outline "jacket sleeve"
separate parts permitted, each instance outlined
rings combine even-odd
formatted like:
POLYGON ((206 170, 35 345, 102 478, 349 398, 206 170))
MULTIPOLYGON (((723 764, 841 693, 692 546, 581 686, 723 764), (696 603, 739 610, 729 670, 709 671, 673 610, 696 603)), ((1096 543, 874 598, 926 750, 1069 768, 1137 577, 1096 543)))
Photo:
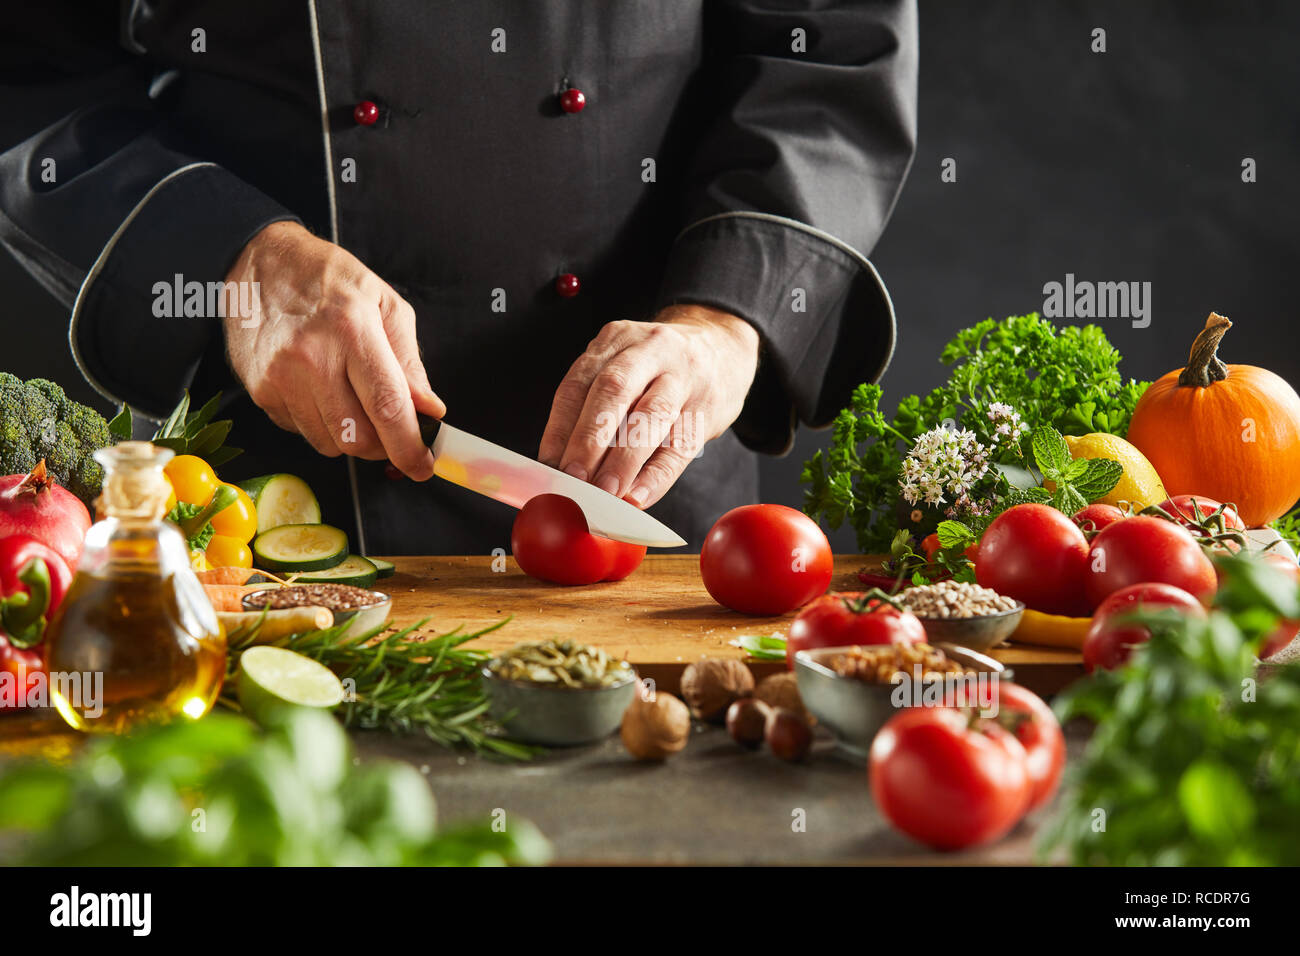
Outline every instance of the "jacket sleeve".
POLYGON ((687 175, 683 227, 670 252, 658 304, 700 303, 735 313, 757 327, 763 342, 759 373, 734 430, 749 448, 779 454, 789 450, 798 420, 815 427, 827 425, 858 383, 879 379, 892 356, 895 334, 893 307, 883 283, 866 256, 883 231, 911 162, 915 146, 917 47, 916 11, 912 0, 789 3, 778 0, 725 0, 707 9, 705 75, 712 93, 712 123, 699 140, 687 175))
POLYGON ((118 45, 112 32, 87 49, 86 38, 54 29, 28 36, 47 55, 7 59, 0 82, 7 99, 21 97, 36 120, 36 131, 0 154, 0 242, 70 313, 69 342, 80 369, 97 392, 153 416, 165 415, 176 403, 205 352, 221 344, 220 318, 209 315, 155 315, 155 285, 222 281, 245 243, 270 222, 297 218, 268 197, 221 167, 189 153, 169 125, 165 106, 167 77, 118 45), (60 43, 77 43, 76 49, 58 49, 60 43))

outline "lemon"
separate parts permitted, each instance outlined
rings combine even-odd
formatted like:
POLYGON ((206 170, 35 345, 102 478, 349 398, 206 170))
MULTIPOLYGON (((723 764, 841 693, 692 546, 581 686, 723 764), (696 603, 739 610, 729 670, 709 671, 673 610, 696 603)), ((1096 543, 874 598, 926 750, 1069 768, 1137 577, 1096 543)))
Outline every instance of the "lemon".
POLYGON ((1135 446, 1119 436, 1105 433, 1091 433, 1080 437, 1065 436, 1065 441, 1073 458, 1101 458, 1115 460, 1123 467, 1123 474, 1113 489, 1097 501, 1117 506, 1122 501, 1131 502, 1137 510, 1161 502, 1169 497, 1155 468, 1135 446))

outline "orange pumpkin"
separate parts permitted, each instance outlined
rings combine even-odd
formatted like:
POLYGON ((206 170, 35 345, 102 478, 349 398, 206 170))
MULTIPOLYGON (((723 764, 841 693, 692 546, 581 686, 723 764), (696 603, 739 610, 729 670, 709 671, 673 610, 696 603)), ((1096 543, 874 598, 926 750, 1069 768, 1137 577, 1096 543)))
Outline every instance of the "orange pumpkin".
POLYGON ((1283 378, 1263 368, 1247 365, 1225 365, 1217 356, 1217 347, 1232 322, 1213 312, 1193 344, 1186 368, 1166 374, 1149 387, 1137 403, 1127 437, 1153 464, 1170 496, 1193 494, 1235 504, 1247 527, 1258 527, 1286 513, 1300 497, 1300 396, 1283 378))

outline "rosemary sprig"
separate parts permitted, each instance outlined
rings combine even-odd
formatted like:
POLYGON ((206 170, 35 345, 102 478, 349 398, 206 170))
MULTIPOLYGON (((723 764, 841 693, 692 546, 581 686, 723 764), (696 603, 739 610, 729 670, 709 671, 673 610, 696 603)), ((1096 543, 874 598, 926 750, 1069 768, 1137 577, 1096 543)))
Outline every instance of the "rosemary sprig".
MULTIPOLYGON (((498 724, 487 715, 488 704, 479 672, 490 656, 486 651, 461 648, 464 644, 504 626, 505 620, 474 632, 453 631, 425 640, 411 637, 428 619, 382 636, 383 627, 355 635, 348 634, 349 623, 291 636, 281 645, 328 666, 343 681, 347 695, 338 712, 345 726, 386 731, 396 734, 421 733, 448 748, 464 746, 484 755, 520 760, 530 759, 540 750, 504 738, 498 724)), ((256 624, 228 636, 230 671, 237 670, 237 653, 255 642, 258 628, 256 624)), ((239 706, 232 700, 222 698, 227 705, 239 706)))

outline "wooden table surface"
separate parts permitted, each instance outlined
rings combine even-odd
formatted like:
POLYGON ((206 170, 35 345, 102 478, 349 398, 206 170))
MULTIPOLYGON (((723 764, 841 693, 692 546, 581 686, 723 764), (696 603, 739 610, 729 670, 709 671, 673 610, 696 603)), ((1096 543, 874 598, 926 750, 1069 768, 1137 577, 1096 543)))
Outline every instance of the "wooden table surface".
MULTIPOLYGON (((643 675, 673 693, 687 664, 703 657, 746 658, 745 652, 731 643, 742 635, 784 633, 795 614, 767 618, 745 616, 721 607, 709 596, 700 579, 697 555, 649 555, 641 567, 625 581, 581 587, 564 587, 537 581, 524 574, 509 556, 393 556, 398 573, 378 586, 394 596, 393 621, 402 625, 429 618, 428 630, 441 633, 460 626, 476 630, 510 617, 509 624, 472 644, 495 651, 522 641, 568 636, 603 648, 614 657, 627 657, 643 675)), ((1080 655, 1072 650, 1014 645, 995 650, 992 655, 1014 670, 1017 681, 1044 695, 1055 693, 1083 673, 1080 655)), ((870 560, 860 555, 837 555, 832 590, 862 590, 855 573, 870 560)), ((785 666, 780 662, 753 662, 758 678, 785 666)))

